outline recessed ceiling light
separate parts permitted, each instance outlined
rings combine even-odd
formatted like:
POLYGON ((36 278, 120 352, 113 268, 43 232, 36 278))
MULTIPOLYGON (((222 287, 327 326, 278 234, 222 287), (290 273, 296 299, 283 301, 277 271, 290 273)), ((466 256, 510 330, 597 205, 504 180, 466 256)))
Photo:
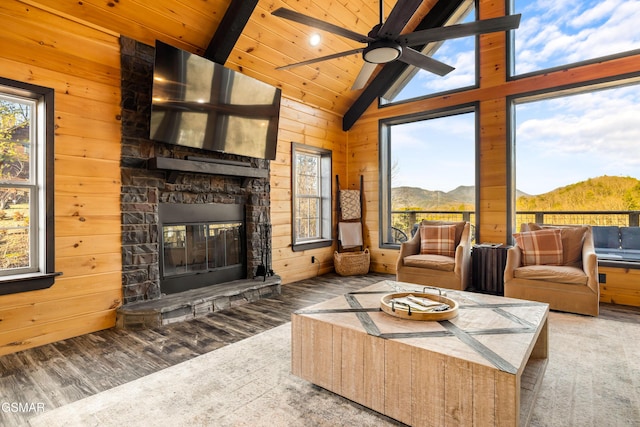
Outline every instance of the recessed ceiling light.
POLYGON ((321 38, 319 34, 312 34, 309 39, 309 42, 311 46, 317 46, 320 42, 321 38))

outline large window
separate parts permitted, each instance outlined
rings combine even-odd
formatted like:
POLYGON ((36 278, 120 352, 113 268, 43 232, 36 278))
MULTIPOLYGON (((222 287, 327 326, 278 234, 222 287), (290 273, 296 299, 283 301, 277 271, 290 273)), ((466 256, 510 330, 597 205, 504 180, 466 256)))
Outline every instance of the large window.
POLYGON ((53 220, 52 216, 53 200, 53 90, 4 79, 0 80, 0 294, 10 293, 47 287, 53 283, 53 220))
POLYGON ((397 118, 383 122, 381 129, 380 161, 381 181, 380 235, 382 247, 396 247, 411 236, 414 225, 424 219, 454 221, 466 220, 475 223, 476 183, 476 114, 473 105, 461 109, 444 111, 416 117, 397 118))
POLYGON ((331 151, 294 143, 292 147, 293 207, 292 205, 293 219, 292 225, 293 247, 294 251, 330 246, 332 242, 331 179, 331 151))
POLYGON ((584 88, 582 93, 554 93, 516 99, 514 103, 515 125, 515 158, 516 220, 514 225, 517 231, 522 222, 538 222, 560 224, 616 225, 621 226, 638 225, 637 212, 640 208, 640 151, 638 145, 640 138, 640 84, 596 89, 592 87, 584 88))
MULTIPOLYGON (((440 76, 413 66, 407 68, 384 95, 381 99, 382 103, 394 103, 459 89, 476 85, 476 65, 477 61, 476 48, 476 36, 471 36, 430 43, 425 46, 421 51, 431 57, 455 68, 453 71, 444 76, 440 76)), ((474 0, 464 0, 444 25, 451 25, 472 22, 476 19, 474 0)))
POLYGON ((521 25, 514 33, 514 61, 512 73, 518 75, 561 66, 640 49, 640 0, 591 0, 569 1, 531 0, 513 0, 513 13, 522 13, 521 25))

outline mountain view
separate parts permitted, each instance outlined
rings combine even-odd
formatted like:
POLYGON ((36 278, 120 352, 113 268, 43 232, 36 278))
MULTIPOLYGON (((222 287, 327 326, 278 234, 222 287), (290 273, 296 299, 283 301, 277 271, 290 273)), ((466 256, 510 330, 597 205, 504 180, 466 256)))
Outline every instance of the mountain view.
MULTIPOLYGON (((520 191, 516 191, 516 210, 521 211, 546 211, 579 210, 590 211, 613 210, 640 210, 640 180, 629 177, 601 176, 565 186, 540 195, 529 195, 520 191)), ((427 190, 416 187, 397 187, 392 189, 392 210, 464 210, 471 211, 475 210, 475 186, 461 186, 449 192, 427 190)))

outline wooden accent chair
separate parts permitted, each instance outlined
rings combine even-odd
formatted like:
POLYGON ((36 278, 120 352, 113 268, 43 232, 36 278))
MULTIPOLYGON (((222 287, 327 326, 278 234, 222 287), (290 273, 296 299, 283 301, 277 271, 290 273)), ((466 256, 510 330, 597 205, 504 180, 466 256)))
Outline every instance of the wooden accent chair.
POLYGON ((548 303, 553 310, 596 316, 599 314, 599 291, 597 258, 595 251, 591 226, 551 226, 535 224, 522 224, 521 233, 515 234, 516 244, 508 250, 504 278, 504 296, 548 303))
POLYGON ((396 281, 460 290, 465 290, 469 285, 471 269, 471 235, 469 222, 422 221, 418 230, 410 240, 401 244, 400 251, 396 264, 396 281))

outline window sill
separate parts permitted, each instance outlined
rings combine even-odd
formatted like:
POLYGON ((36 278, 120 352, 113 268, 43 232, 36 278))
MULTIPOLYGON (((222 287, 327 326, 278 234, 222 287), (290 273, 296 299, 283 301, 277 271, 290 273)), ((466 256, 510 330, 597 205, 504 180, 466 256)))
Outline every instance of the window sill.
POLYGON ((61 271, 53 273, 36 273, 4 277, 0 277, 0 295, 4 295, 38 290, 50 288, 55 282, 55 277, 62 275, 61 271))
POLYGON ((324 247, 328 247, 333 245, 333 240, 330 239, 326 240, 317 240, 309 242, 300 243, 292 244, 292 250, 295 252, 299 252, 307 250, 320 248, 324 247))

